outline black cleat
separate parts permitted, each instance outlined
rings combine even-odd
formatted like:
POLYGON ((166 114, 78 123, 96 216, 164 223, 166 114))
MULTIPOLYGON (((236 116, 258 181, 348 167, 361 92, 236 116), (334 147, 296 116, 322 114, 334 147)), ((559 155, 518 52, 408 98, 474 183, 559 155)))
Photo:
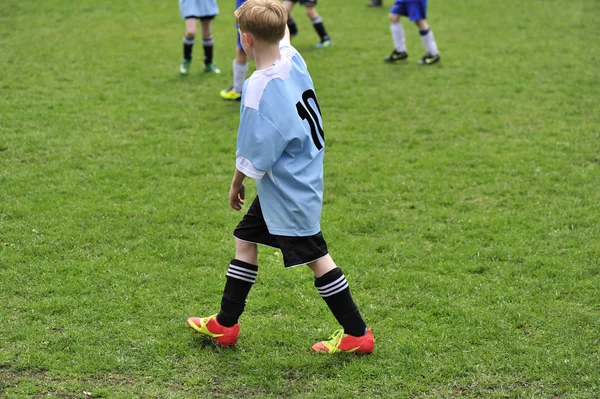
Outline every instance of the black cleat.
POLYGON ((405 52, 398 52, 398 51, 394 49, 392 53, 388 56, 384 57, 384 61, 387 62, 394 62, 398 61, 405 60, 408 58, 408 54, 405 52))
POLYGON ((369 7, 381 7, 383 5, 383 1, 381 0, 372 0, 366 5, 369 7))
POLYGON ((430 65, 439 62, 441 58, 439 54, 434 55, 428 54, 427 54, 421 58, 422 59, 418 61, 419 64, 424 65, 430 65))

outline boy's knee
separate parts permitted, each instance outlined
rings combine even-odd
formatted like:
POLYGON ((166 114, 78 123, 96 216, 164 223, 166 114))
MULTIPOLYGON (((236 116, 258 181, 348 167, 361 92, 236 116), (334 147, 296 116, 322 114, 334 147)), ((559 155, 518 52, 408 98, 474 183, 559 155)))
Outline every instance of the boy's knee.
POLYGON ((250 243, 236 239, 235 242, 236 249, 236 253, 235 257, 239 260, 253 265, 257 265, 258 257, 258 251, 257 244, 253 243, 250 243))
POLYGON ((400 16, 397 14, 390 13, 388 17, 391 24, 392 23, 396 23, 400 21, 400 16))
POLYGON ((250 252, 251 253, 253 253, 257 248, 257 244, 253 243, 251 243, 239 240, 235 240, 236 253, 246 254, 250 252))
POLYGON ((318 17, 318 14, 314 6, 307 6, 306 9, 306 15, 311 19, 318 17))
POLYGON ((420 19, 422 20, 417 20, 415 23, 420 30, 425 30, 429 29, 429 26, 426 20, 424 19, 420 19))

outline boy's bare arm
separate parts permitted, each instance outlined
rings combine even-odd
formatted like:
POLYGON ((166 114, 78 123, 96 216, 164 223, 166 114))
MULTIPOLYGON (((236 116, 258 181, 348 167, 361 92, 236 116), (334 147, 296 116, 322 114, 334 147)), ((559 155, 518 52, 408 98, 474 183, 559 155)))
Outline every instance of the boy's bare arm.
POLYGON ((229 193, 229 198, 230 206, 235 210, 240 211, 244 203, 245 195, 245 187, 243 181, 246 176, 236 168, 232 181, 229 193))

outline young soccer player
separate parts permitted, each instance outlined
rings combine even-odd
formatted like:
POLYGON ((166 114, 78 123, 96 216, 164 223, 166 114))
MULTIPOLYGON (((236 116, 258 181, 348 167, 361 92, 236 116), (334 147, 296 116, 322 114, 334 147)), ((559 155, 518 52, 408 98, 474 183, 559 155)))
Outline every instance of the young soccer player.
POLYGON ((297 25, 294 18, 291 13, 295 3, 299 2, 306 10, 306 14, 311 21, 315 30, 320 38, 320 42, 316 44, 316 48, 328 47, 332 45, 332 41, 327 33, 322 19, 316 10, 317 0, 284 0, 283 5, 289 14, 287 23, 290 31, 291 36, 297 35, 298 31, 297 25))
POLYGON ((216 0, 179 0, 181 14, 185 21, 186 32, 183 38, 183 50, 184 58, 180 66, 180 75, 189 75, 190 66, 192 61, 192 52, 195 41, 196 31, 196 21, 200 20, 203 41, 205 72, 212 73, 220 73, 220 71, 213 62, 213 53, 214 41, 211 30, 212 21, 219 11, 216 0))
POLYGON ((191 317, 187 319, 188 326, 199 333, 215 339, 216 344, 225 347, 234 345, 238 342, 239 328, 238 320, 244 310, 247 296, 258 275, 258 244, 281 249, 285 267, 308 265, 314 274, 314 285, 343 329, 333 334, 331 340, 319 342, 312 347, 313 351, 331 354, 339 352, 368 353, 373 352, 374 340, 371 330, 367 328, 351 295, 348 283, 342 271, 331 258, 320 229, 323 189, 323 172, 324 138, 321 115, 312 80, 302 57, 290 44, 286 26, 287 12, 277 0, 247 0, 235 13, 239 28, 242 45, 248 57, 256 62, 256 70, 245 83, 242 93, 240 122, 237 141, 236 167, 229 193, 229 205, 238 212, 245 203, 245 176, 256 179, 258 195, 234 231, 235 243, 235 257, 229 265, 219 314, 207 317, 191 317))
POLYGON ((426 65, 430 65, 440 61, 440 57, 436 43, 432 32, 426 20, 427 6, 427 0, 396 0, 390 11, 389 18, 391 32, 395 48, 389 56, 384 57, 384 61, 391 62, 406 60, 408 56, 406 49, 404 30, 399 17, 404 16, 408 17, 411 22, 415 22, 419 30, 426 53, 419 61, 419 64, 426 65))
MULTIPOLYGON (((240 40, 239 31, 238 36, 236 50, 236 55, 233 64, 233 85, 228 89, 222 90, 219 95, 224 99, 234 101, 240 101, 241 99, 242 86, 243 86, 248 68, 246 52, 245 54, 240 40)), ((237 9, 247 0, 236 0, 236 9, 237 9)))

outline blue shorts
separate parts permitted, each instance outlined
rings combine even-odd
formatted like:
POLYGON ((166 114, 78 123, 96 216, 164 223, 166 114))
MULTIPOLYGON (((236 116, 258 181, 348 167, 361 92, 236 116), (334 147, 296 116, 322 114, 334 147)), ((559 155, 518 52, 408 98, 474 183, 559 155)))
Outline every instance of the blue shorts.
POLYGON ((422 0, 416 1, 406 2, 406 0, 396 0, 390 11, 391 14, 394 14, 408 17, 411 22, 418 21, 416 20, 426 19, 427 5, 427 0, 422 0))
POLYGON ((184 19, 190 18, 194 18, 201 19, 209 17, 213 17, 219 14, 219 9, 216 0, 179 0, 181 14, 184 19))

